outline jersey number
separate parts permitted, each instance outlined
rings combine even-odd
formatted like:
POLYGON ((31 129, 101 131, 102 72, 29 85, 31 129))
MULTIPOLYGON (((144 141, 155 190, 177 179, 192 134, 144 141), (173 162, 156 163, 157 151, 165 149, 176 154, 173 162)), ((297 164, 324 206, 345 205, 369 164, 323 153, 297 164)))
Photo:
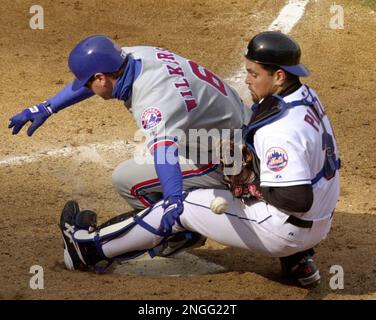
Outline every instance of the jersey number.
POLYGON ((325 152, 324 173, 324 177, 328 180, 332 179, 335 175, 337 169, 336 160, 336 156, 334 148, 334 143, 333 138, 329 133, 325 132, 322 135, 322 147, 325 152))
MULTIPOLYGON (((324 132, 322 135, 322 148, 325 152, 325 160, 323 169, 324 177, 328 180, 332 179, 335 175, 337 169, 337 162, 335 153, 333 136, 328 133, 324 127, 324 132)), ((319 100, 315 96, 314 102, 319 109, 322 114, 318 114, 318 113, 314 107, 311 109, 307 109, 307 113, 305 116, 304 120, 309 124, 319 133, 319 129, 320 123, 323 127, 322 118, 324 117, 325 113, 321 104, 319 100)))
POLYGON ((195 75, 201 80, 209 84, 219 91, 222 95, 227 96, 225 85, 221 79, 217 76, 208 70, 202 67, 196 63, 192 61, 188 61, 190 67, 194 75, 195 75))

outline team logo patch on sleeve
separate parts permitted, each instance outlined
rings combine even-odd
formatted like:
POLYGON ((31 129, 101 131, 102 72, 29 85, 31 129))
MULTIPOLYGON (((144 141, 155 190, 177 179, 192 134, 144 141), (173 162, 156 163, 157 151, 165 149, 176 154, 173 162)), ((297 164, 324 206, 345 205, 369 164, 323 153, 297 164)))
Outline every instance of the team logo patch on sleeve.
POLYGON ((288 163, 288 156, 286 151, 281 148, 277 147, 271 147, 266 153, 267 166, 270 171, 276 172, 280 171, 286 167, 288 163))
POLYGON ((157 126, 162 120, 162 114, 160 110, 158 108, 154 107, 148 107, 142 114, 141 119, 142 127, 146 130, 148 130, 157 126))

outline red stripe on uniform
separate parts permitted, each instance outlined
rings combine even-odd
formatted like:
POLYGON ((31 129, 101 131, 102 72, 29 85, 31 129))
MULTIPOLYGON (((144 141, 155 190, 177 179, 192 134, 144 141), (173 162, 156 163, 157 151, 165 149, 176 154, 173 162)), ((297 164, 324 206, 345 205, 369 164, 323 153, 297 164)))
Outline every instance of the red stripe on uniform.
POLYGON ((155 150, 156 149, 161 146, 166 146, 173 145, 173 144, 177 145, 174 141, 164 140, 165 141, 161 141, 152 145, 149 149, 152 154, 155 150))
POLYGON ((191 174, 199 174, 208 169, 217 166, 214 164, 210 163, 206 165, 201 168, 193 170, 191 170, 183 171, 182 174, 183 176, 191 174))
MULTIPOLYGON (((131 188, 131 194, 147 207, 151 207, 152 205, 146 199, 146 198, 138 194, 137 195, 137 190, 143 187, 154 184, 158 182, 159 182, 159 178, 155 178, 150 180, 144 181, 138 184, 137 184, 131 188)), ((183 177, 187 175, 194 174, 199 174, 217 165, 210 163, 198 169, 183 171, 182 170, 182 175, 183 177)))

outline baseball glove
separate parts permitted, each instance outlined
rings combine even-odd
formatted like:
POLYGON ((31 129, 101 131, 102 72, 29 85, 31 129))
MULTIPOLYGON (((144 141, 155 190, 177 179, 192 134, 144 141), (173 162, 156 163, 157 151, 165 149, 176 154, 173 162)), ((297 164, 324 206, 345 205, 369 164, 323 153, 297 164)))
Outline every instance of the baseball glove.
POLYGON ((244 145, 236 145, 231 141, 227 143, 228 152, 224 154, 224 148, 223 147, 224 143, 222 140, 222 146, 220 155, 220 165, 224 176, 224 180, 233 196, 237 198, 246 199, 253 197, 257 199, 262 199, 262 195, 260 191, 259 180, 253 169, 253 153, 244 145), (230 160, 226 154, 234 155, 236 151, 241 152, 241 157, 233 156, 230 160))

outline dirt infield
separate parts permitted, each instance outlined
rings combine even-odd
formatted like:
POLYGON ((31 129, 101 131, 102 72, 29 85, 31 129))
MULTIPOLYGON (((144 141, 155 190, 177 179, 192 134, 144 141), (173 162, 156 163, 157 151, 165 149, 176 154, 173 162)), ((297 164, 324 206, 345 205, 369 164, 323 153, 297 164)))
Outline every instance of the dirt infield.
POLYGON ((29 26, 31 1, 7 1, 2 2, 2 34, 0 44, 0 71, 6 80, 0 88, 1 112, 0 117, 1 127, 0 162, 6 160, 0 166, 0 213, 1 250, 0 299, 376 299, 376 237, 375 162, 371 154, 376 148, 376 113, 373 109, 376 101, 376 68, 373 62, 376 55, 376 5, 374 1, 340 1, 345 10, 345 29, 334 30, 329 27, 331 0, 310 1, 304 16, 290 34, 300 42, 303 52, 302 60, 312 72, 307 81, 320 95, 335 129, 343 164, 341 172, 341 195, 330 236, 317 247, 317 259, 323 278, 322 285, 311 291, 287 285, 279 279, 279 261, 220 245, 212 241, 190 253, 224 267, 225 271, 207 275, 172 277, 146 277, 115 274, 98 275, 66 271, 62 261, 62 245, 57 225, 61 208, 67 199, 76 198, 82 206, 99 211, 101 222, 129 208, 115 192, 111 184, 112 169, 129 154, 107 150, 102 155, 84 148, 77 154, 59 157, 40 156, 40 161, 12 163, 10 159, 19 156, 41 155, 49 150, 131 140, 136 127, 130 115, 119 101, 105 102, 96 96, 54 116, 29 139, 24 131, 13 137, 7 127, 9 117, 26 107, 50 97, 72 79, 67 66, 67 57, 72 47, 81 39, 91 34, 106 34, 122 45, 152 45, 166 47, 203 65, 223 77, 229 77, 241 66, 244 46, 252 35, 267 28, 286 2, 281 0, 269 1, 223 0, 201 1, 196 0, 130 1, 40 1, 45 13, 45 30, 32 30, 29 26), (31 265, 44 266, 44 290, 32 290, 29 286, 31 265), (332 265, 341 265, 345 271, 344 290, 332 290, 329 285, 332 265))

